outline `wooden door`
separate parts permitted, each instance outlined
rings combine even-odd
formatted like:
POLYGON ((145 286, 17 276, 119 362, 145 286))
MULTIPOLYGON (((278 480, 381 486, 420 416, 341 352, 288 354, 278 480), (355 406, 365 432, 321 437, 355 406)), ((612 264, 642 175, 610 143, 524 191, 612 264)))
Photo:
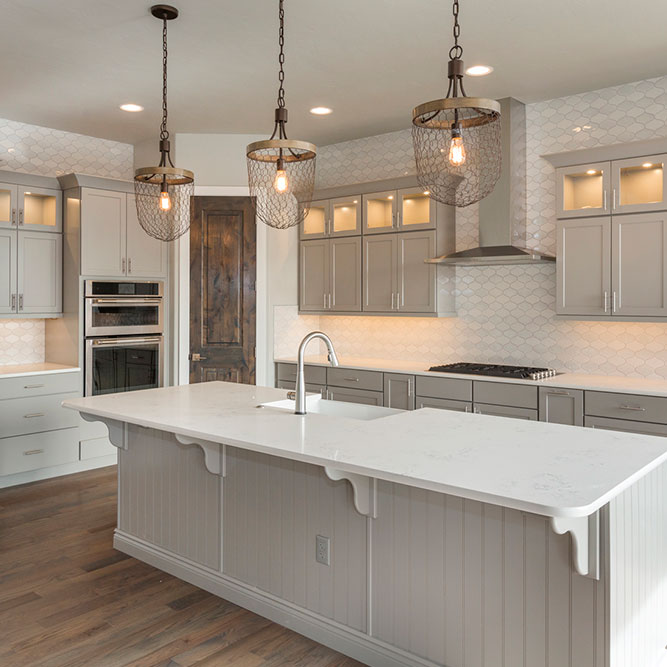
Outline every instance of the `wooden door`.
POLYGON ((32 232, 18 231, 18 278, 19 312, 30 313, 59 313, 62 309, 62 235, 45 232, 32 232))
POLYGON ((300 245, 299 300, 299 310, 303 312, 315 312, 327 310, 330 302, 330 239, 318 239, 316 240, 302 241, 300 245))
POLYGON ((117 277, 124 276, 126 272, 126 193, 84 188, 82 193, 81 214, 81 271, 84 276, 104 276, 117 277))
POLYGON ((396 309, 400 311, 414 313, 436 313, 436 266, 432 264, 427 264, 423 261, 436 255, 436 231, 431 231, 401 233, 397 235, 397 286, 396 309))
POLYGON ((562 221, 557 224, 557 297, 556 310, 557 314, 578 315, 611 315, 611 221, 609 217, 562 221))
POLYGON ((0 314, 15 313, 17 308, 17 234, 16 230, 6 229, 0 229, 0 314))
POLYGON ((619 215, 612 217, 612 313, 619 316, 667 316, 667 213, 656 213, 619 215))
POLYGON ((387 234, 374 236, 364 237, 364 263, 363 268, 364 274, 363 311, 390 312, 395 311, 396 295, 396 282, 397 234, 387 234))
POLYGON ((169 244, 158 240, 148 235, 139 223, 137 212, 135 195, 127 194, 127 276, 156 278, 167 277, 167 260, 169 244))
POLYGON ((331 299, 329 307, 332 311, 361 311, 361 237, 349 237, 347 238, 338 238, 330 240, 330 287, 331 299))
POLYGON ((194 197, 191 209, 190 248, 190 379, 191 383, 218 380, 251 384, 255 382, 256 226, 251 197, 194 197))

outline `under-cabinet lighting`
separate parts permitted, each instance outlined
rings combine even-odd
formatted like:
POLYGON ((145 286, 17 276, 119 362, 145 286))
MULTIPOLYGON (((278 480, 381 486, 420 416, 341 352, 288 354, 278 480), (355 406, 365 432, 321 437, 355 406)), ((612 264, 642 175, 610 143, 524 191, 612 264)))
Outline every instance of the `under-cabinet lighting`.
POLYGON ((144 107, 140 105, 132 103, 126 103, 121 105, 120 104, 120 109, 127 112, 139 112, 144 110, 144 107))
POLYGON ((389 200, 393 200, 393 195, 392 197, 391 195, 386 198, 389 200))
POLYGON ((585 172, 589 175, 594 175, 598 173, 597 170, 592 169, 590 169, 585 172))
POLYGON ((653 163, 649 162, 646 162, 642 164, 642 167, 647 168, 649 168, 653 166, 653 163))
POLYGON ((430 191, 426 190, 422 193, 427 196, 430 195, 430 191))

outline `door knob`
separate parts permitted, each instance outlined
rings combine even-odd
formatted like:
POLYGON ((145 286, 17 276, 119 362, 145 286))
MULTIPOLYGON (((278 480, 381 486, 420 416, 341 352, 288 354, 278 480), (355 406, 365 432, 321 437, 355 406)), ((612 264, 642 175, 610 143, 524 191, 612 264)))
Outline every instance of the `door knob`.
POLYGON ((193 353, 189 354, 189 359, 192 361, 200 361, 205 360, 208 358, 203 356, 202 356, 198 353, 193 353))

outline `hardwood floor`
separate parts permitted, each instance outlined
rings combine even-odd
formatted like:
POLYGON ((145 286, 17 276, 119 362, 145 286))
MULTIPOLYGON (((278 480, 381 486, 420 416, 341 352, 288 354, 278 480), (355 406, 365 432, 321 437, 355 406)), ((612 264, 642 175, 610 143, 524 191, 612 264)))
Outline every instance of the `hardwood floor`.
POLYGON ((112 467, 0 490, 0 666, 80 667, 153 666, 178 667, 207 666, 263 667, 289 665, 304 667, 353 667, 361 664, 278 625, 112 549, 112 537, 116 516, 116 468, 112 467))

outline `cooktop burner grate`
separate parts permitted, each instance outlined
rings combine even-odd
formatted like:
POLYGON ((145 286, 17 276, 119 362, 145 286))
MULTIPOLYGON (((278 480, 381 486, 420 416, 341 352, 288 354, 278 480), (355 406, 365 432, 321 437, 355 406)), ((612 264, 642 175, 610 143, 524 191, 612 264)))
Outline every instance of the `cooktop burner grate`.
POLYGON ((428 371, 438 372, 455 373, 503 377, 518 379, 525 379, 538 380, 554 376, 557 374, 555 370, 548 368, 491 364, 487 364, 464 362, 433 366, 428 371))

